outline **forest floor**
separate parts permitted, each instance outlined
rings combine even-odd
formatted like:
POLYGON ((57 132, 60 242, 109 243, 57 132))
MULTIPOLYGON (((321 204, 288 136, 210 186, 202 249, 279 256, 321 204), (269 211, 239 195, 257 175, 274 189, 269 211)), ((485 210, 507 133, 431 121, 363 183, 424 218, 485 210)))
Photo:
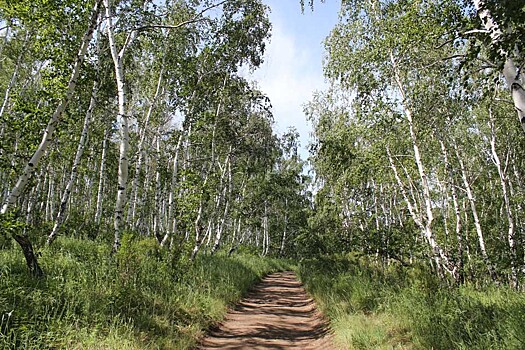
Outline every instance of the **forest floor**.
POLYGON ((241 302, 228 313, 224 321, 209 333, 201 342, 199 349, 203 350, 220 349, 236 350, 247 349, 270 349, 274 350, 295 349, 330 350, 334 349, 329 328, 325 319, 317 309, 313 300, 309 297, 293 272, 281 272, 266 276, 241 302))

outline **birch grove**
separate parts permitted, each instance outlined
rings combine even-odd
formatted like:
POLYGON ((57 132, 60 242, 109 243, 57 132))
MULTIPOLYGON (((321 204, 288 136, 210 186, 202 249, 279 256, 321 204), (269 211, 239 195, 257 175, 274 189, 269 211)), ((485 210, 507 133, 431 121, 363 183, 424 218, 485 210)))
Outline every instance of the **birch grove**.
POLYGON ((366 256, 382 265, 422 266, 451 283, 470 281, 505 283, 521 289, 525 275, 524 200, 525 186, 523 58, 522 13, 510 10, 511 4, 472 0, 470 8, 462 1, 343 1, 339 21, 326 41, 325 75, 329 84, 325 91, 316 92, 304 110, 313 127, 310 145, 300 145, 296 129, 275 132, 272 102, 244 73, 261 66, 270 35, 269 8, 260 0, 226 1, 143 1, 91 0, 49 10, 47 2, 23 2, 1 4, 0 136, 1 222, 5 229, 1 241, 18 242, 33 276, 45 274, 37 262, 40 252, 68 237, 105 242, 117 255, 122 242, 140 238, 167 252, 170 259, 197 260, 208 254, 254 253, 265 256, 304 258, 336 254, 366 256), (310 149, 310 160, 301 159, 299 147, 310 149))
MULTIPOLYGON (((273 118, 268 98, 237 72, 242 64, 253 69, 261 64, 270 25, 267 15, 268 8, 258 0, 238 2, 212 1, 201 5, 190 2, 142 2, 131 17, 125 1, 102 0, 85 3, 76 9, 83 12, 84 33, 79 33, 80 25, 64 24, 62 36, 80 46, 72 62, 66 63, 61 55, 46 62, 34 61, 26 50, 32 47, 32 30, 26 22, 11 19, 15 25, 6 33, 5 42, 18 47, 9 58, 13 70, 6 72, 2 106, 2 132, 10 135, 30 136, 32 124, 20 126, 14 122, 28 113, 38 113, 50 103, 42 96, 27 108, 16 95, 22 91, 39 96, 51 82, 48 73, 71 67, 71 73, 59 103, 48 122, 42 140, 23 170, 16 174, 15 167, 27 152, 21 145, 35 138, 20 139, 2 155, 2 213, 4 222, 22 222, 36 232, 40 226, 50 228, 41 238, 20 230, 11 235, 23 249, 29 268, 35 276, 43 275, 32 240, 49 245, 65 236, 78 235, 86 239, 108 240, 113 235, 113 252, 118 251, 123 234, 154 238, 159 246, 174 252, 184 249, 187 257, 256 245, 251 232, 264 230, 264 249, 260 254, 283 251, 285 242, 271 239, 273 225, 281 225, 279 211, 285 199, 276 197, 267 202, 265 214, 258 211, 259 199, 249 196, 246 201, 240 198, 248 191, 255 193, 263 185, 268 190, 280 156, 279 136, 272 130, 273 118)), ((306 185, 296 184, 294 197, 286 200, 299 200, 306 191, 306 185)), ((293 240, 295 232, 289 235, 287 242, 293 240)), ((36 250, 46 249, 38 243, 36 250)), ((302 172, 302 165, 293 171, 302 172)))
POLYGON ((523 29, 520 14, 509 11, 504 4, 473 0, 473 8, 463 8, 459 2, 392 2, 376 0, 344 3, 341 8, 340 19, 326 42, 328 58, 325 64, 325 74, 331 83, 329 89, 315 96, 305 110, 315 128, 312 149, 313 165, 320 188, 312 221, 321 236, 332 238, 324 242, 324 250, 376 252, 376 258, 386 264, 425 261, 438 275, 456 282, 479 278, 520 286, 523 276, 523 227, 517 230, 516 221, 522 222, 523 214, 515 210, 521 201, 522 184, 515 175, 510 178, 511 169, 518 169, 523 160, 522 74, 517 67, 522 66, 521 38, 512 34, 523 29), (520 124, 508 116, 517 112, 520 124), (327 219, 339 225, 325 227, 327 219), (398 204, 395 211, 390 210, 392 201, 398 204))

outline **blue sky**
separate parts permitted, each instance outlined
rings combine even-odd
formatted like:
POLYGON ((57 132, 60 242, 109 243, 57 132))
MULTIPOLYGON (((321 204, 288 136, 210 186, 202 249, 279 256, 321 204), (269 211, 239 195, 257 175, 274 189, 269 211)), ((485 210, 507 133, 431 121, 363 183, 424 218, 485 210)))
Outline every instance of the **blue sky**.
POLYGON ((322 72, 322 62, 324 55, 323 41, 337 22, 340 0, 328 0, 323 4, 316 0, 313 13, 309 8, 305 8, 304 14, 301 13, 299 0, 262 0, 271 7, 270 19, 272 23, 272 37, 265 54, 265 62, 261 68, 251 75, 250 79, 257 81, 259 88, 268 95, 272 102, 275 121, 275 131, 280 135, 290 126, 295 126, 301 136, 301 155, 305 160, 308 155, 307 148, 311 126, 307 123, 303 110, 303 105, 310 100, 314 91, 321 90, 325 87, 324 78, 322 72))

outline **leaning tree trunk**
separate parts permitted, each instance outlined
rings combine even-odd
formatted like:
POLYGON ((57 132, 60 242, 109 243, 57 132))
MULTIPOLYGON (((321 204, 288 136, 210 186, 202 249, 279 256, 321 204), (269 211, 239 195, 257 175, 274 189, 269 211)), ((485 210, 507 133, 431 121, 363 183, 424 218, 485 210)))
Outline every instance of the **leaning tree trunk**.
POLYGON ((450 186, 455 216, 455 230, 457 242, 458 266, 458 278, 462 283, 464 278, 463 273, 463 244, 462 227, 461 210, 460 210, 456 186, 454 183, 453 172, 448 159, 448 153, 445 146, 444 142, 441 140, 439 140, 443 156, 444 163, 446 171, 451 182, 450 186))
MULTIPOLYGON (((1 119, 7 108, 9 101, 10 97, 10 93, 16 82, 20 68, 22 64, 22 60, 26 52, 25 47, 29 39, 29 32, 27 32, 24 40, 23 47, 18 56, 16 64, 12 75, 4 94, 4 98, 2 104, 0 108, 0 117, 1 119)), ((7 33, 6 36, 7 39, 7 33)))
POLYGON ((38 263, 38 261, 34 252, 32 244, 28 237, 23 235, 13 234, 14 240, 19 244, 22 249, 28 267, 31 274, 36 277, 42 277, 44 274, 38 263))
POLYGON ((17 182, 11 191, 2 207, 0 213, 5 214, 11 207, 15 206, 18 199, 24 190, 34 169, 38 166, 39 162, 53 139, 53 134, 62 114, 73 96, 76 86, 79 74, 87 49, 92 38, 97 21, 99 8, 99 1, 96 1, 87 31, 84 34, 79 51, 76 58, 71 76, 68 85, 66 93, 55 110, 47 125, 41 142, 33 155, 25 167, 17 182))
MULTIPOLYGON (((496 149, 496 137, 494 121, 491 115, 491 118, 489 122, 491 130, 491 139, 490 141, 493 161, 498 171, 507 216, 508 226, 508 230, 507 239, 509 247, 511 260, 511 282, 515 288, 518 284, 518 278, 516 264, 517 261, 516 256, 515 227, 515 222, 511 204, 507 188, 508 179, 503 168, 496 149)), ((488 112, 492 114, 491 111, 488 112)))
POLYGON ((46 244, 49 245, 54 241, 63 222, 65 218, 65 215, 69 198, 78 174, 78 169, 85 147, 87 138, 88 138, 89 127, 96 101, 95 96, 97 89, 97 82, 94 82, 90 102, 88 109, 85 116, 83 127, 77 149, 72 168, 69 180, 62 196, 58 213, 55 219, 55 223, 52 230, 47 239, 46 244))
POLYGON ((135 166, 135 170, 134 175, 131 186, 131 191, 130 200, 132 201, 130 204, 130 209, 128 213, 128 221, 134 221, 135 219, 137 205, 138 191, 138 186, 139 176, 142 164, 143 158, 143 152, 144 144, 151 117, 161 94, 161 92, 163 77, 164 67, 162 66, 157 83, 156 90, 145 117, 144 126, 140 138, 138 146, 137 154, 137 158, 135 166))
POLYGON ((410 214, 414 222, 421 231, 422 236, 430 247, 433 253, 435 259, 443 265, 451 275, 455 275, 454 269, 449 267, 450 263, 442 248, 435 239, 434 236, 427 231, 427 226, 425 223, 425 219, 417 208, 417 204, 410 199, 404 186, 388 146, 387 145, 386 149, 390 164, 392 170, 397 183, 401 191, 403 199, 407 205, 410 214))
POLYGON ((414 159, 416 163, 423 190, 423 197, 425 206, 425 215, 421 221, 423 233, 428 243, 431 247, 435 258, 438 269, 442 267, 453 276, 455 275, 455 268, 435 239, 432 227, 433 222, 432 201, 430 193, 430 188, 427 175, 424 168, 420 152, 412 114, 412 110, 408 105, 405 89, 401 79, 401 76, 397 62, 392 51, 390 51, 390 58, 395 82, 402 100, 403 107, 409 128, 410 137, 414 154, 414 159))
POLYGON ((458 148, 456 144, 453 144, 458 162, 459 164, 463 182, 467 196, 472 212, 480 249, 481 251, 483 260, 487 266, 488 271, 490 275, 493 280, 495 279, 495 270, 490 261, 488 254, 486 250, 484 237, 477 209, 473 192, 467 177, 466 168, 463 161, 460 156, 458 148))
MULTIPOLYGON (((66 94, 61 100, 47 124, 42 140, 35 152, 27 164, 8 196, 0 211, 0 214, 6 214, 10 208, 15 206, 19 198, 24 191, 33 172, 37 167, 42 157, 52 141, 54 132, 62 114, 73 96, 76 86, 80 70, 88 47, 93 35, 99 13, 99 5, 100 1, 96 1, 91 16, 88 27, 82 38, 81 44, 73 66, 72 73, 67 86, 66 94)), ((43 274, 41 269, 38 264, 36 256, 34 255, 32 245, 28 237, 13 235, 13 237, 21 247, 30 270, 34 276, 40 276, 43 274)))

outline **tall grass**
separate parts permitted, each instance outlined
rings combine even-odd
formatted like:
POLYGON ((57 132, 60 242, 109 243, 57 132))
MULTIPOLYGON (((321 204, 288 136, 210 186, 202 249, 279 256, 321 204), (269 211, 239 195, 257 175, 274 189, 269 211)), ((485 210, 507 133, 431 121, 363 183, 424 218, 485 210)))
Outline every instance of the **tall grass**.
POLYGON ((193 263, 189 262, 181 251, 169 254, 158 249, 154 241, 135 238, 128 236, 123 239, 122 248, 116 256, 111 257, 109 245, 91 241, 60 237, 52 247, 43 251, 40 261, 47 277, 34 280, 28 273, 21 252, 13 247, 0 249, 0 348, 6 349, 190 349, 205 329, 223 317, 229 305, 236 301, 258 280, 267 273, 287 268, 285 262, 246 255, 228 257, 219 255, 211 256, 202 256, 193 263))
POLYGON ((346 349, 525 349, 525 294, 504 286, 478 288, 468 285, 451 287, 441 282, 423 268, 405 268, 393 266, 384 269, 365 259, 345 256, 304 261, 299 268, 299 274, 308 291, 313 295, 331 322, 335 333, 336 341, 346 349))

